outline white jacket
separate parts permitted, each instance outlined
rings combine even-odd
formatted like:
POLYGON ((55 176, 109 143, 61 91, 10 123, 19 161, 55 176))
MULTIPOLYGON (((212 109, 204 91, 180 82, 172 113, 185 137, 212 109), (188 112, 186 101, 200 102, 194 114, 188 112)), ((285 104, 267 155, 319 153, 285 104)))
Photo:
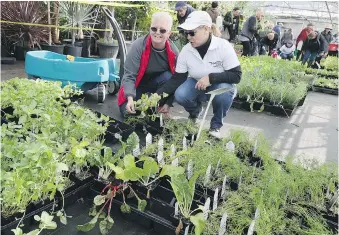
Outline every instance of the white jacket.
POLYGON ((289 48, 285 46, 287 45, 283 45, 280 49, 280 52, 286 54, 290 54, 295 51, 295 45, 294 45, 291 47, 289 48))

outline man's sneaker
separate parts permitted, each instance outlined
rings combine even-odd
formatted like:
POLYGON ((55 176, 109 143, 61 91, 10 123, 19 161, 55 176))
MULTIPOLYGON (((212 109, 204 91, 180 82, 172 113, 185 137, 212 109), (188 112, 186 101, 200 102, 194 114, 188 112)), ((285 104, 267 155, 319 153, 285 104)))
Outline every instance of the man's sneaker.
POLYGON ((197 123, 197 119, 199 119, 201 115, 202 115, 204 110, 203 106, 201 106, 200 111, 198 115, 192 115, 190 114, 188 118, 190 120, 194 123, 196 124, 197 123))
POLYGON ((221 137, 220 129, 212 128, 214 129, 210 129, 209 134, 214 137, 220 139, 221 137))

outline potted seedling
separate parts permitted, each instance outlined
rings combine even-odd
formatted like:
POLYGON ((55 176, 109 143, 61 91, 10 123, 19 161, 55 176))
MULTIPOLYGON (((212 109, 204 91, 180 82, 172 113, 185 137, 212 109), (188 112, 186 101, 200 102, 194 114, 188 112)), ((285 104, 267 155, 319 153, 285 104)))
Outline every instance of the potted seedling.
POLYGON ((65 46, 64 54, 80 57, 82 54, 82 42, 76 42, 76 39, 80 40, 84 39, 83 28, 85 26, 96 24, 95 20, 96 18, 93 13, 94 6, 87 4, 83 4, 76 2, 65 2, 61 1, 60 4, 61 12, 61 16, 67 20, 66 26, 74 27, 79 29, 71 29, 72 35, 71 43, 65 46))
MULTIPOLYGON (((12 41, 15 46, 15 56, 17 60, 25 60, 25 56, 28 51, 36 50, 40 49, 40 42, 47 42, 48 38, 48 32, 47 28, 40 27, 27 25, 15 24, 8 24, 2 23, 2 30, 6 32, 5 36, 6 36, 8 40, 12 41)), ((47 18, 45 6, 43 2, 34 1, 20 2, 5 1, 1 3, 1 7, 2 11, 1 16, 1 20, 13 22, 22 22, 32 24, 47 24, 47 18)))
MULTIPOLYGON (((99 51, 99 54, 101 58, 116 58, 119 50, 119 46, 117 40, 113 40, 113 28, 109 21, 107 17, 105 19, 105 29, 109 28, 109 31, 105 31, 104 37, 98 40, 97 43, 99 51)), ((112 13, 114 16, 114 9, 113 7, 109 7, 109 9, 112 13)))
MULTIPOLYGON (((52 29, 50 26, 48 29, 48 44, 42 44, 41 47, 44 50, 46 50, 61 54, 63 54, 64 49, 64 45, 62 44, 60 45, 56 44, 52 44, 52 29)), ((51 25, 51 10, 50 1, 47 1, 47 7, 48 21, 48 25, 51 25)), ((57 2, 56 4, 55 2, 54 7, 56 7, 57 2)), ((56 20, 58 20, 57 18, 56 20)))

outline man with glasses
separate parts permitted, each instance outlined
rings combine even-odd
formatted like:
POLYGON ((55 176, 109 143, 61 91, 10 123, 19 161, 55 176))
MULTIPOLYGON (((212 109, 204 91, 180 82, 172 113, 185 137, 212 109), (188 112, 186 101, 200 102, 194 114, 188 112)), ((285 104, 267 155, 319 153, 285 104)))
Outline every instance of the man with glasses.
POLYGON ((157 12, 152 15, 152 20, 149 34, 134 41, 128 54, 125 62, 124 73, 122 80, 122 85, 118 94, 118 104, 123 118, 127 112, 129 114, 134 114, 135 112, 134 100, 141 99, 142 94, 155 93, 165 82, 171 78, 175 70, 176 58, 179 52, 175 45, 169 41, 173 20, 170 14, 166 12, 157 12))

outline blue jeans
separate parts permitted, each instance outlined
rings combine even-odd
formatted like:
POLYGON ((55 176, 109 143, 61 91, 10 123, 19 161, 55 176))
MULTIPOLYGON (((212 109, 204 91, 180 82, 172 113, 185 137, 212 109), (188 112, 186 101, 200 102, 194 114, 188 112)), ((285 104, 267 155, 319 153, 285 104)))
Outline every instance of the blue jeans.
POLYGON ((283 59, 287 59, 291 60, 293 57, 293 52, 289 54, 281 53, 280 52, 280 57, 283 59))
POLYGON ((175 91, 175 99, 178 104, 182 105, 189 114, 193 117, 197 116, 201 109, 201 102, 209 99, 209 96, 204 93, 217 89, 222 88, 233 88, 233 90, 224 93, 216 96, 212 102, 213 112, 214 116, 211 120, 210 127, 212 129, 220 129, 223 125, 223 120, 232 104, 234 98, 236 94, 236 89, 235 85, 226 83, 213 84, 204 91, 196 89, 195 86, 197 82, 194 78, 189 78, 175 91))
MULTIPOLYGON (((138 88, 136 88, 136 96, 133 100, 137 100, 141 98, 142 94, 148 94, 155 93, 160 87, 164 85, 166 81, 167 81, 172 77, 172 73, 168 71, 166 71, 161 74, 150 81, 149 83, 145 84, 140 84, 138 88)), ((120 112, 123 118, 124 118, 126 112, 126 108, 127 102, 126 100, 119 108, 120 108, 120 112)))
POLYGON ((311 52, 310 50, 306 50, 304 54, 304 58, 303 56, 302 61, 303 66, 308 60, 308 66, 311 66, 315 60, 318 53, 316 52, 311 52))

